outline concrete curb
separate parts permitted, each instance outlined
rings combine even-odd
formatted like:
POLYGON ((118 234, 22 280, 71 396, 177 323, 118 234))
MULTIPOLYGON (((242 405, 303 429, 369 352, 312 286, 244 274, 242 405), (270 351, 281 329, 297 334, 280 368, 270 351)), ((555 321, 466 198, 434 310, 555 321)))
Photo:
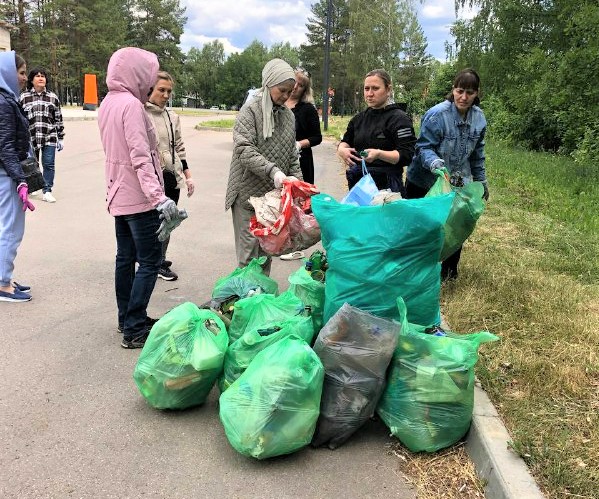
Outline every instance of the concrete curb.
POLYGON ((490 399, 477 383, 474 394, 474 404, 472 424, 466 439, 466 450, 474 464, 479 477, 486 480, 485 493, 486 499, 541 499, 545 497, 539 488, 523 460, 507 447, 511 438, 490 399))

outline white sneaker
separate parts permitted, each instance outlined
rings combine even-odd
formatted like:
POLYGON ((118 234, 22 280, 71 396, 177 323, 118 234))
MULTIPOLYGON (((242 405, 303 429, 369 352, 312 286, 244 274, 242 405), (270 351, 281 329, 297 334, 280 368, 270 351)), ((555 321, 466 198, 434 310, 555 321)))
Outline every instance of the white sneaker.
POLYGON ((294 252, 286 254, 281 255, 280 258, 282 260, 294 260, 301 259, 305 256, 303 251, 294 251, 294 252))
POLYGON ((47 192, 43 194, 42 199, 44 201, 50 203, 55 203, 56 201, 56 200, 52 194, 51 192, 47 192))
POLYGON ((41 194, 42 194, 42 190, 40 189, 37 190, 28 194, 31 196, 37 196, 41 194))

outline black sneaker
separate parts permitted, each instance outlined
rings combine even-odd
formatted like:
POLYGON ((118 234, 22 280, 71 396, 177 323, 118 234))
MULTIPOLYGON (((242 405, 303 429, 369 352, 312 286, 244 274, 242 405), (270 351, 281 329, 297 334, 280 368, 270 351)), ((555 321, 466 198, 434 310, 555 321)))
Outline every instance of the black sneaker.
POLYGON ((164 260, 161 265, 162 267, 166 267, 167 268, 172 266, 172 261, 166 260, 164 260))
POLYGON ((178 279, 178 275, 174 272, 168 267, 161 267, 158 273, 158 277, 159 277, 167 281, 173 281, 178 279))
POLYGON ((141 335, 128 340, 124 338, 121 343, 121 347, 127 349, 138 349, 143 347, 148 337, 148 331, 141 335))
MULTIPOLYGON (((146 317, 145 326, 147 332, 149 332, 152 328, 155 323, 160 319, 149 318, 151 317, 146 317)), ((119 324, 117 327, 117 332, 121 334, 123 334, 123 328, 124 326, 119 324)))

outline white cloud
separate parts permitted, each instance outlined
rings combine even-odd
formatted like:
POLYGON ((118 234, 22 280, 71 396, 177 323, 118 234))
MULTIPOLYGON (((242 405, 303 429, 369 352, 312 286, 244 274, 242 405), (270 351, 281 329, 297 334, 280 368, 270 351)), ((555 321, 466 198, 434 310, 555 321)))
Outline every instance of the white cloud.
POLYGON ((229 39, 218 37, 209 37, 202 35, 196 35, 186 31, 181 37, 181 43, 182 49, 186 52, 192 47, 200 49, 203 45, 208 44, 215 40, 219 40, 223 44, 224 50, 227 55, 237 52, 242 52, 245 48, 234 46, 229 39))
MULTIPOLYGON (((310 1, 262 0, 182 0, 181 4, 186 7, 186 14, 188 18, 181 44, 184 51, 188 50, 191 37, 197 42, 203 40, 210 41, 217 38, 223 40, 227 40, 232 47, 247 46, 252 40, 256 39, 268 46, 278 42, 290 42, 294 47, 305 41, 306 24, 310 9, 310 1)), ((229 53, 225 46, 225 51, 229 53)))
MULTIPOLYGON (((421 16, 425 19, 446 19, 450 18, 455 21, 455 4, 454 0, 425 0, 420 10, 421 16)), ((474 17, 478 11, 477 7, 474 9, 467 7, 458 9, 458 18, 463 19, 470 19, 474 17)))

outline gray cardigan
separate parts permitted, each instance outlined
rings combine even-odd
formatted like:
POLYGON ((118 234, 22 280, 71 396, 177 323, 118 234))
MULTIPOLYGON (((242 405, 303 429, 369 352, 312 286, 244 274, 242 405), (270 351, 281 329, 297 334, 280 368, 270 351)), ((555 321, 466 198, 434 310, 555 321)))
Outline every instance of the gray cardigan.
POLYGON ((274 188, 273 178, 279 170, 289 176, 294 176, 301 180, 302 176, 295 144, 295 119, 291 110, 284 106, 274 106, 274 127, 272 136, 265 140, 263 136, 262 128, 263 120, 260 97, 253 97, 241 109, 237 117, 233 131, 233 138, 234 146, 225 201, 225 210, 229 209, 238 197, 243 201, 246 209, 253 209, 248 200, 250 196, 260 197, 274 188))

